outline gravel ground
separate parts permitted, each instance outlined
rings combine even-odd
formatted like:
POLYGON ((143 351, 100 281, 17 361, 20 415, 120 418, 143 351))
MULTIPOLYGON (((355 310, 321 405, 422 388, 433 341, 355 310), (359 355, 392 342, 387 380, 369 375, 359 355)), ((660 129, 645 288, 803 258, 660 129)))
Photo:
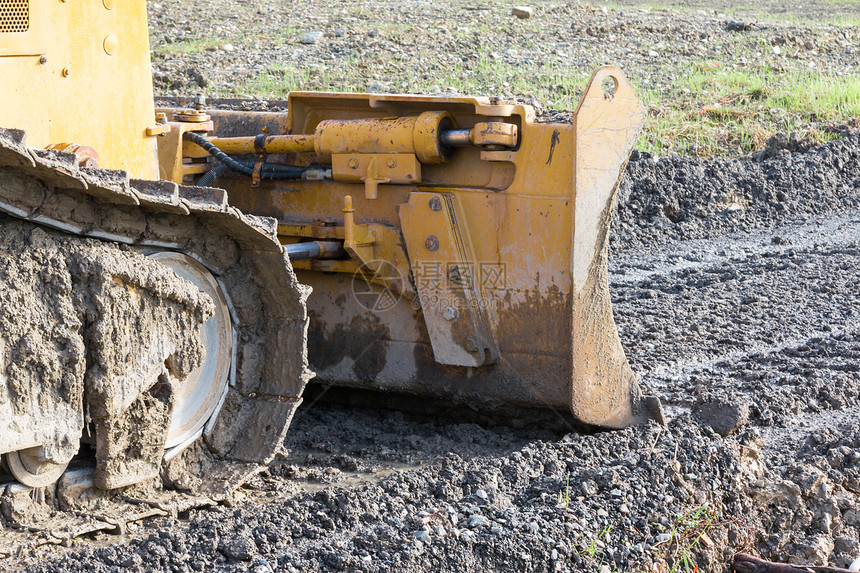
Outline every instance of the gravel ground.
POLYGON ((778 561, 847 567, 860 556, 860 331, 856 317, 860 276, 860 136, 850 135, 825 147, 791 151, 774 143, 772 156, 760 161, 634 158, 625 177, 614 235, 611 281, 618 326, 633 366, 662 398, 671 419, 667 424, 588 434, 566 430, 475 423, 446 417, 311 401, 298 414, 287 440, 291 455, 237 493, 235 504, 147 522, 120 539, 105 534, 75 542, 71 550, 48 549, 25 564, 30 571, 112 571, 116 570, 231 571, 643 571, 674 570, 725 571, 735 551, 751 552, 778 561))
MULTIPOLYGON (((155 89, 161 95, 185 95, 194 90, 254 97, 266 86, 254 81, 267 74, 279 81, 281 90, 299 89, 310 83, 316 88, 415 92, 458 91, 459 85, 445 85, 444 79, 456 80, 455 75, 476 76, 474 80, 489 95, 532 97, 542 67, 557 64, 584 79, 600 65, 611 61, 626 71, 637 87, 670 90, 687 65, 707 58, 741 66, 765 64, 784 69, 799 59, 806 66, 837 74, 855 73, 860 62, 860 25, 838 25, 839 17, 857 17, 856 3, 808 2, 795 9, 796 21, 774 21, 765 18, 783 16, 773 1, 731 10, 733 2, 686 2, 684 11, 663 9, 635 1, 605 6, 573 2, 533 2, 533 17, 523 21, 511 16, 511 4, 490 0, 444 3, 399 0, 383 1, 353 0, 326 7, 314 0, 302 0, 287 4, 274 0, 256 1, 254 11, 241 3, 227 1, 165 0, 149 4, 155 89), (523 75, 495 85, 479 77, 493 76, 492 70, 478 65, 484 54, 495 64, 523 75), (518 94, 512 86, 532 89, 518 94), (213 22, 213 5, 220 18, 213 22)), ((571 86, 558 85, 559 92, 571 86)))

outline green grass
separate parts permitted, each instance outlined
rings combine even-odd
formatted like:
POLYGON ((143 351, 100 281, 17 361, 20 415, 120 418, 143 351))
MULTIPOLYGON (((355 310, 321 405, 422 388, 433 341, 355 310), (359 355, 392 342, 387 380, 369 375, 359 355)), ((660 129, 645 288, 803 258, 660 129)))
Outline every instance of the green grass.
POLYGON ((640 96, 650 111, 644 136, 639 139, 639 150, 660 154, 671 152, 705 156, 725 148, 743 154, 758 150, 775 131, 792 132, 821 141, 832 139, 832 135, 822 130, 824 126, 860 117, 860 78, 853 76, 831 76, 818 72, 799 69, 788 71, 764 67, 757 69, 728 68, 717 62, 702 61, 693 65, 676 81, 670 94, 658 93, 651 90, 639 90, 640 96))
MULTIPOLYGON (((661 558, 672 567, 667 573, 694 573, 698 571, 698 567, 696 563, 696 552, 701 548, 703 537, 714 527, 719 513, 711 505, 705 504, 677 517, 669 533, 671 537, 666 545, 661 558)), ((656 545, 655 549, 661 547, 656 545)))
POLYGON ((172 43, 167 43, 159 45, 155 49, 156 53, 173 54, 193 54, 200 53, 211 47, 215 47, 225 43, 222 39, 210 38, 202 39, 189 40, 172 43))

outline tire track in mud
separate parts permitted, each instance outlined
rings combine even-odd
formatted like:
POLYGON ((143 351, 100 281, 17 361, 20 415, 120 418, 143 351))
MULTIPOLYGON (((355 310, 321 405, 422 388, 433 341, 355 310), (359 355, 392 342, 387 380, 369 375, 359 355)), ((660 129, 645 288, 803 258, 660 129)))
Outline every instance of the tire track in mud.
POLYGON ((648 384, 660 390, 667 404, 690 407, 702 393, 729 392, 748 398, 754 419, 765 426, 801 412, 837 410, 857 401, 860 391, 860 211, 850 211, 834 216, 808 220, 767 231, 724 236, 716 240, 680 242, 651 253, 638 249, 615 256, 611 277, 616 319, 631 362, 648 384))

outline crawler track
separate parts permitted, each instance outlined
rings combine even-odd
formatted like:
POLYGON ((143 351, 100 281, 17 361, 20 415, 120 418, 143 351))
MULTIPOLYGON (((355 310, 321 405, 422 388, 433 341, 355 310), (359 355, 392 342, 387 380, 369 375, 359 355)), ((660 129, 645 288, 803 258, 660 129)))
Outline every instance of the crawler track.
MULTIPOLYGON (((23 143, 23 132, 0 129, 0 211, 25 229, 43 228, 48 241, 72 241, 77 251, 104 245, 124 245, 124 249, 148 254, 162 251, 184 253, 201 263, 214 275, 227 297, 234 336, 229 381, 214 417, 192 439, 202 438, 162 465, 162 479, 173 491, 140 486, 102 491, 93 488, 94 473, 90 466, 67 472, 58 484, 38 491, 12 482, 2 487, 3 524, 0 528, 0 557, 19 554, 41 544, 63 542, 80 535, 99 530, 123 531, 127 522, 155 515, 168 515, 224 499, 242 483, 265 467, 282 448, 283 440, 308 378, 305 344, 307 317, 304 303, 309 290, 298 283, 270 220, 246 216, 228 204, 224 190, 178 186, 170 182, 130 180, 124 172, 77 167, 75 155, 28 148, 23 143)), ((92 356, 98 355, 97 341, 73 330, 69 336, 79 338, 86 347, 88 373, 74 383, 83 385, 87 415, 101 405, 90 398, 92 356)), ((97 473, 115 462, 110 452, 97 451, 95 480, 106 479, 97 473)), ((43 387, 40 401, 52 398, 43 387)), ((119 327, 134 330, 134 322, 119 327)))

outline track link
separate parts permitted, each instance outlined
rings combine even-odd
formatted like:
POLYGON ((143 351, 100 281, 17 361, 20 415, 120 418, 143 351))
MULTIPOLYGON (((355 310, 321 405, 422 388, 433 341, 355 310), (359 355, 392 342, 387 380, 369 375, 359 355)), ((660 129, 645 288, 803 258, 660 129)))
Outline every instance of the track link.
POLYGON ((167 484, 186 493, 134 486, 107 493, 93 488, 93 469, 85 468, 67 472, 56 485, 38 491, 13 482, 6 485, 2 504, 5 527, 0 528, 0 556, 18 554, 39 545, 61 542, 97 530, 123 531, 128 521, 183 511, 225 499, 238 486, 265 467, 281 450, 284 437, 309 377, 306 349, 307 315, 305 304, 310 289, 298 282, 288 258, 278 240, 274 220, 246 215, 229 205, 227 193, 220 189, 177 185, 167 181, 131 180, 124 171, 80 168, 72 154, 26 147, 22 131, 0 129, 0 212, 65 234, 127 245, 140 252, 169 251, 183 253, 202 263, 215 277, 226 295, 232 320, 234 342, 228 385, 217 412, 206 426, 202 439, 162 465, 162 477, 167 484))

